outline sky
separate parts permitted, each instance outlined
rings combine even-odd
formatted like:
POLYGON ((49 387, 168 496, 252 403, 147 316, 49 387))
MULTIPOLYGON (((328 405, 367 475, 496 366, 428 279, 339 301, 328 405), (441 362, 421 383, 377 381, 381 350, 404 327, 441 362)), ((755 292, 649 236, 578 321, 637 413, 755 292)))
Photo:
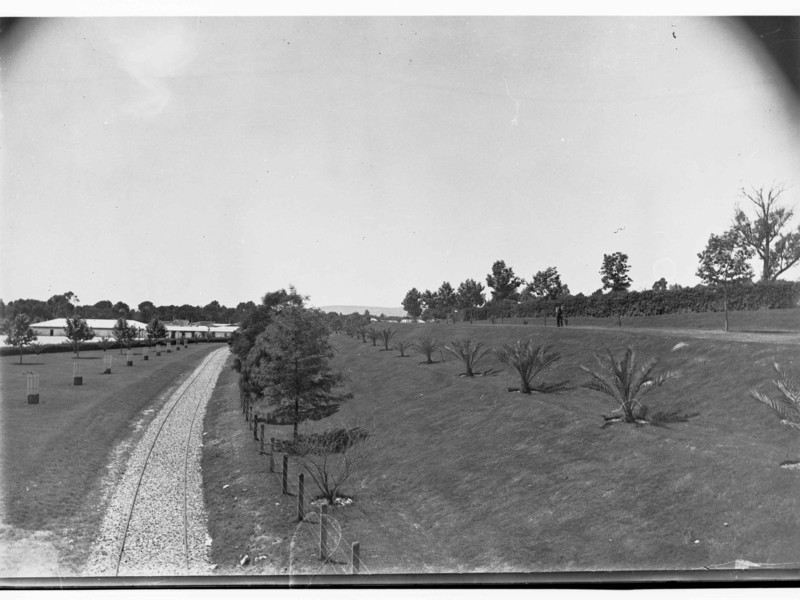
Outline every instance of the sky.
MULTIPOLYGON (((503 260, 524 280, 553 265, 574 294, 598 290, 603 255, 619 251, 628 254, 633 289, 649 289, 657 279, 695 286, 698 255, 711 235, 729 227, 736 204, 747 206, 740 189, 784 184, 783 205, 800 206, 800 109, 783 78, 736 20, 698 17, 452 16, 442 17, 255 17, 60 18, 25 20, 0 45, 0 296, 5 302, 72 291, 87 305, 101 300, 203 305, 215 300, 230 307, 292 284, 315 305, 399 306, 409 288, 430 289, 471 278, 484 283, 494 261, 503 260)), ((798 266, 782 277, 800 279, 798 266)))

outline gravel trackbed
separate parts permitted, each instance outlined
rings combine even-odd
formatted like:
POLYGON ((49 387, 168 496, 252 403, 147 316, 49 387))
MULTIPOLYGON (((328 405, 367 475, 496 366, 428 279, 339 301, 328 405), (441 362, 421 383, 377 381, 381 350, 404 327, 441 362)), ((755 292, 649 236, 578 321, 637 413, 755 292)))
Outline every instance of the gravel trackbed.
POLYGON ((131 454, 124 472, 113 493, 98 536, 84 574, 95 576, 159 576, 200 575, 209 573, 207 519, 203 498, 201 466, 202 426, 206 405, 229 353, 228 347, 212 352, 177 389, 152 421, 131 454))

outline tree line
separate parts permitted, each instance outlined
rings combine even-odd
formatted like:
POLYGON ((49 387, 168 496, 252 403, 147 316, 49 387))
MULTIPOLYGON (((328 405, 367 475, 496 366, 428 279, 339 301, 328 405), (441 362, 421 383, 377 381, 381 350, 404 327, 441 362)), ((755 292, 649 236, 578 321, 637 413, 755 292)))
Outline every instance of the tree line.
POLYGON ((727 312, 731 295, 737 308, 782 308, 795 306, 800 296, 800 285, 778 281, 778 277, 800 261, 800 225, 793 231, 789 226, 794 209, 778 206, 784 187, 741 189, 742 196, 752 205, 755 214, 751 217, 737 205, 730 228, 721 234, 711 234, 705 248, 698 255, 699 264, 696 274, 702 283, 689 290, 677 284, 670 285, 663 277, 653 283, 650 290, 630 293, 629 256, 619 251, 604 255, 600 270, 602 286, 588 297, 580 293, 573 296, 554 265, 539 271, 527 282, 502 260, 495 261, 485 279, 492 296, 487 300, 484 286, 472 279, 465 280, 455 289, 447 280, 435 291, 413 288, 406 293, 401 304, 410 317, 426 320, 446 320, 501 319, 514 316, 538 316, 552 314, 556 306, 562 305, 570 314, 583 316, 644 315, 707 310, 717 310, 720 303, 725 314, 725 327, 727 331, 727 312), (761 267, 760 285, 753 285, 754 272, 748 261, 757 257, 761 267))
POLYGON ((79 299, 73 292, 54 295, 45 301, 36 299, 20 299, 6 303, 0 299, 0 320, 13 319, 18 314, 25 314, 35 323, 57 318, 76 317, 87 319, 131 319, 147 323, 154 317, 162 321, 183 320, 194 322, 236 323, 241 321, 248 312, 254 310, 256 306, 252 301, 238 303, 235 308, 222 305, 215 300, 204 306, 180 305, 166 305, 156 306, 152 301, 143 301, 134 308, 121 301, 114 303, 109 300, 102 300, 92 305, 78 305, 79 299))

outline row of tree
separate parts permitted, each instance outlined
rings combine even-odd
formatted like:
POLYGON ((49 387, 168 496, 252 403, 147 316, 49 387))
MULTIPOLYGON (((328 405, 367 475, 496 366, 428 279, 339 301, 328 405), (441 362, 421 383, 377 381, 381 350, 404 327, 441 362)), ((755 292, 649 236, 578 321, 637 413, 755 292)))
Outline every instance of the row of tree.
MULTIPOLYGON (((38 338, 32 328, 33 322, 28 315, 18 313, 11 319, 4 320, 0 325, 0 333, 6 334, 4 344, 18 349, 21 364, 24 347, 33 344, 38 338)), ((95 332, 83 317, 66 317, 63 333, 78 357, 81 343, 92 339, 97 336, 95 332)), ((123 318, 118 318, 111 332, 112 336, 122 349, 123 345, 130 349, 133 343, 142 337, 142 332, 123 318)), ((159 344, 168 334, 166 327, 158 318, 153 317, 144 331, 144 339, 149 343, 159 344)))
MULTIPOLYGON (((800 261, 800 225, 795 232, 787 224, 794 214, 792 209, 778 206, 777 202, 784 190, 780 186, 769 189, 742 190, 742 195, 754 206, 755 214, 751 219, 741 208, 736 207, 731 227, 721 235, 712 234, 704 250, 698 254, 699 266, 696 274, 704 284, 722 290, 726 331, 727 323, 728 289, 733 285, 751 281, 754 273, 748 261, 757 256, 761 262, 761 282, 776 281, 779 276, 800 261)), ((527 303, 536 298, 549 300, 548 304, 571 298, 569 287, 563 283, 556 267, 552 266, 534 274, 529 283, 517 276, 503 260, 497 260, 486 278, 486 284, 491 290, 491 300, 486 300, 483 285, 469 278, 455 289, 445 280, 437 291, 410 289, 401 303, 409 316, 426 320, 435 319, 471 320, 477 314, 494 318, 518 313, 517 305, 527 303), (481 306, 486 310, 476 311, 481 306)), ((632 282, 629 273, 628 255, 619 251, 604 255, 600 271, 602 286, 592 296, 600 295, 606 292, 616 295, 629 292, 632 282)), ((652 284, 652 290, 659 292, 683 289, 678 285, 669 286, 664 277, 652 284)))
POLYGON ((215 300, 204 306, 180 305, 167 305, 157 306, 149 301, 143 301, 133 308, 121 301, 114 303, 109 300, 103 300, 91 305, 78 305, 79 299, 72 291, 61 294, 57 294, 45 301, 34 299, 20 299, 6 303, 0 300, 0 319, 12 319, 18 314, 28 315, 34 323, 56 318, 79 317, 86 319, 132 319, 147 323, 154 317, 162 321, 183 320, 194 322, 236 323, 241 321, 247 313, 256 308, 253 301, 241 302, 234 308, 226 307, 215 300))

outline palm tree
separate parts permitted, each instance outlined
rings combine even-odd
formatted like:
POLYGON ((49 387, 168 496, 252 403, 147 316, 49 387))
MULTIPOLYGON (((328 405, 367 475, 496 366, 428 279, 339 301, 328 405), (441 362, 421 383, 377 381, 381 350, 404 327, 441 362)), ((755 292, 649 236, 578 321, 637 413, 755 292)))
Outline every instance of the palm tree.
POLYGON ((473 347, 471 339, 458 339, 451 341, 452 347, 446 346, 443 348, 461 360, 465 364, 466 371, 465 375, 470 377, 474 376, 474 369, 479 361, 489 353, 491 349, 485 348, 483 344, 479 342, 473 347))
POLYGON ((504 344, 497 354, 500 361, 516 370, 520 377, 522 393, 529 394, 533 391, 533 380, 544 369, 560 359, 560 353, 553 351, 548 345, 534 346, 531 340, 523 342, 519 339, 514 345, 504 344))
POLYGON ((417 343, 413 344, 413 348, 426 356, 426 364, 431 364, 435 361, 432 360, 432 355, 439 347, 439 342, 428 336, 422 336, 417 343))
POLYGON ((773 380, 773 384, 777 387, 780 392, 782 397, 775 399, 767 395, 756 390, 751 390, 751 395, 755 398, 771 407, 781 418, 781 423, 800 429, 800 382, 795 381, 789 376, 788 372, 784 369, 777 362, 773 364, 774 370, 779 374, 779 379, 773 380))
POLYGON ((656 376, 651 375, 658 361, 652 358, 637 367, 636 362, 636 354, 632 347, 628 347, 621 359, 617 360, 609 349, 606 355, 595 354, 595 357, 600 368, 596 371, 581 365, 581 369, 587 372, 592 377, 591 381, 582 386, 601 392, 609 396, 617 402, 623 412, 623 418, 625 422, 634 423, 642 420, 644 415, 643 406, 640 401, 643 396, 664 383, 673 375, 669 372, 656 376))

